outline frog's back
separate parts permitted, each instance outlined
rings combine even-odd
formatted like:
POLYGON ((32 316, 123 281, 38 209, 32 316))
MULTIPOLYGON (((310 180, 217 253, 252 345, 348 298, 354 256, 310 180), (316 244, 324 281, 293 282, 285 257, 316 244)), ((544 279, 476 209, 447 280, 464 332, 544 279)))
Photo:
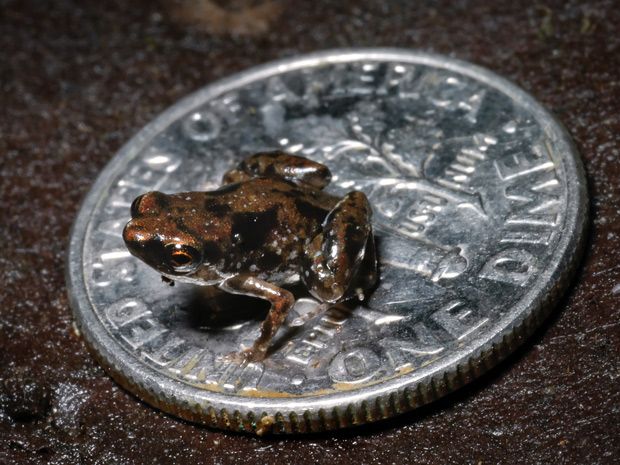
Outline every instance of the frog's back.
POLYGON ((320 224, 331 209, 335 206, 339 199, 318 189, 304 188, 285 180, 266 178, 255 178, 249 180, 224 186, 218 190, 207 193, 207 203, 206 208, 210 208, 209 204, 220 210, 225 206, 230 207, 230 214, 254 212, 263 212, 269 210, 278 210, 278 216, 282 215, 281 221, 298 220, 295 215, 300 215, 305 221, 312 223, 316 221, 320 224))
POLYGON ((217 238, 219 245, 227 250, 223 272, 233 272, 237 269, 246 269, 271 275, 278 274, 285 280, 298 270, 299 260, 303 253, 303 249, 318 232, 326 216, 340 199, 317 189, 305 188, 284 180, 265 178, 254 178, 243 182, 229 184, 215 191, 207 192, 204 205, 206 215, 220 217, 222 236, 217 238))

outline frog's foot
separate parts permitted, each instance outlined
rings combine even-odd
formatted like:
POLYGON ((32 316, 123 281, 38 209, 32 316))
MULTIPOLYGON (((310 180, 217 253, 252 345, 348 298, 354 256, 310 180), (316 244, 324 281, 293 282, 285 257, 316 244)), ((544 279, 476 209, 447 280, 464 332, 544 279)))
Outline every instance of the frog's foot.
POLYGON ((334 303, 355 295, 363 294, 363 290, 373 286, 376 281, 376 258, 371 226, 371 208, 365 195, 358 191, 352 191, 345 196, 326 217, 320 233, 315 236, 305 250, 302 268, 302 279, 310 292, 321 301, 334 303))
POLYGON ((222 357, 224 361, 230 363, 244 367, 252 363, 259 363, 263 361, 266 357, 266 351, 256 351, 253 347, 237 352, 232 352, 227 354, 222 357))
POLYGON ((233 169, 224 174, 222 182, 227 184, 244 181, 254 178, 261 177, 277 178, 286 180, 299 185, 320 189, 324 188, 331 181, 331 173, 325 165, 297 156, 280 151, 258 153, 243 160, 233 169))
POLYGON ((237 275, 223 281, 218 287, 227 292, 257 297, 271 302, 271 307, 266 317, 261 326, 259 336, 251 348, 240 353, 244 365, 251 362, 259 362, 265 359, 270 344, 273 337, 285 319, 288 313, 293 306, 295 301, 293 295, 288 291, 279 287, 250 275, 237 275))
POLYGON ((314 309, 296 318, 288 324, 291 327, 298 327, 302 326, 308 322, 312 320, 321 314, 325 313, 331 306, 331 304, 323 302, 314 309))

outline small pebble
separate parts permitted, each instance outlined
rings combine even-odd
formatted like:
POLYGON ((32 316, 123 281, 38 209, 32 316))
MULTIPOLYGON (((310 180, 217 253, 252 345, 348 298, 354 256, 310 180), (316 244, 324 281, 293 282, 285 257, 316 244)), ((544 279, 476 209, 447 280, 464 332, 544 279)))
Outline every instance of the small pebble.
POLYGON ((0 398, 0 409, 10 416, 14 421, 24 422, 37 420, 45 417, 49 409, 50 401, 50 393, 49 388, 40 382, 30 378, 18 375, 8 378, 3 381, 1 385, 0 398))

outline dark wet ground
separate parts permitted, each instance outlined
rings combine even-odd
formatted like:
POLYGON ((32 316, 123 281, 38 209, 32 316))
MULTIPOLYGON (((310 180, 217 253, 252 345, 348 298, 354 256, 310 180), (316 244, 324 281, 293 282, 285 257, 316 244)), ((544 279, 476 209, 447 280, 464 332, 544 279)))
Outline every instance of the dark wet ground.
POLYGON ((273 1, 196 2, 192 7, 167 1, 0 1, 0 238, 0 273, 4 287, 0 299, 0 463, 111 464, 146 463, 482 463, 617 463, 620 452, 620 65, 620 6, 614 1, 536 3, 524 1, 465 2, 273 1), (438 52, 481 64, 516 82, 548 106, 568 128, 585 160, 592 202, 591 232, 585 260, 568 295, 560 301, 557 311, 522 349, 486 376, 445 399, 391 421, 323 436, 258 438, 214 431, 188 424, 152 409, 117 386, 93 360, 73 331, 63 275, 68 232, 82 197, 115 150, 142 126, 177 99, 215 79, 268 60, 329 47, 378 45, 409 47, 438 52))

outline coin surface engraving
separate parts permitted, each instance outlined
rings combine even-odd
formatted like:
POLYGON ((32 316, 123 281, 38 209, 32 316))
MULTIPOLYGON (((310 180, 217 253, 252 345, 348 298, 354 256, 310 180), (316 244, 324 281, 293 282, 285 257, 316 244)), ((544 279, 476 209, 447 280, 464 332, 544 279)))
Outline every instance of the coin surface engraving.
POLYGON ((300 432, 318 431, 378 420, 416 407, 452 391, 497 363, 530 333, 547 312, 573 272, 581 248, 587 211, 585 182, 578 154, 561 126, 525 92, 486 70, 444 57, 402 50, 369 49, 329 51, 263 65, 206 87, 175 104, 131 139, 108 165, 85 200, 72 232, 67 273, 70 297, 78 325, 92 351, 118 382, 151 404, 182 417, 222 428, 247 431, 300 432), (262 319, 261 302, 249 298, 210 293, 188 284, 164 285, 155 271, 128 254, 121 237, 133 198, 148 191, 177 192, 215 189, 224 173, 249 154, 278 148, 326 164, 334 175, 327 190, 338 196, 357 188, 371 200, 381 279, 365 302, 337 305, 317 313, 318 303, 301 289, 292 289, 298 299, 264 361, 241 366, 225 356, 252 345, 262 319))

